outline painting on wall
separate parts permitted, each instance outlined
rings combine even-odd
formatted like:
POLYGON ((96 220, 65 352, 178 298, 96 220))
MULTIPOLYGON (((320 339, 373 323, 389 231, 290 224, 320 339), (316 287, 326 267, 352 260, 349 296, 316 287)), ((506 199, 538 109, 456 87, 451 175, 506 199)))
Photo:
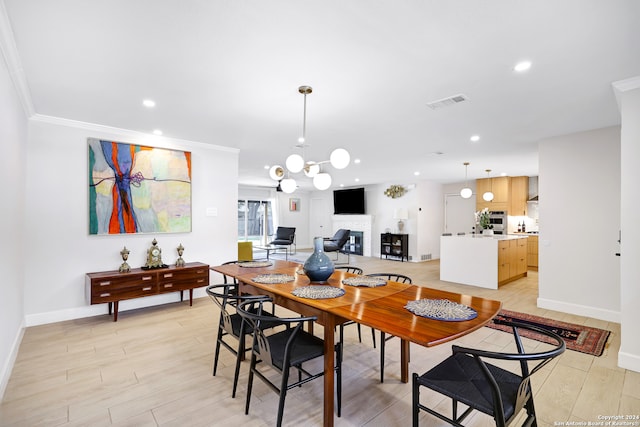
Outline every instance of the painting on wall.
POLYGON ((300 200, 297 198, 290 198, 289 201, 289 210, 292 211, 299 211, 300 207, 300 200))
POLYGON ((89 234, 93 235, 143 233, 174 233, 191 231, 191 153, 189 152, 89 138, 88 142, 89 160, 88 165, 89 187, 89 234))

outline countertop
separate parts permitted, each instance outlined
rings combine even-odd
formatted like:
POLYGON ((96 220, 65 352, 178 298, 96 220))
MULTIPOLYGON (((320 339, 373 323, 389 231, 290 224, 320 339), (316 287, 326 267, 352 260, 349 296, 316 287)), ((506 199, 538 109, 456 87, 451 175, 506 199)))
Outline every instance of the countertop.
POLYGON ((461 235, 443 236, 441 237, 468 238, 492 239, 497 240, 510 240, 526 238, 528 237, 527 234, 519 234, 497 235, 492 235, 470 234, 461 235))

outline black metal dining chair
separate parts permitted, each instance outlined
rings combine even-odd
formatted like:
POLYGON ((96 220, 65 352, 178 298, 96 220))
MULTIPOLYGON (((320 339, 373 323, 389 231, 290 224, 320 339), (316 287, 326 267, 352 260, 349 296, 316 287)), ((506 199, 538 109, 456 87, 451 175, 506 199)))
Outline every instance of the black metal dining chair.
MULTIPOLYGON (((518 415, 522 409, 526 409, 527 418, 522 425, 537 426, 533 395, 530 380, 531 376, 556 357, 565 352, 565 342, 560 336, 549 330, 528 324, 495 318, 493 322, 511 327, 515 342, 516 352, 508 353, 488 351, 457 346, 452 346, 452 355, 427 372, 421 375, 414 373, 412 383, 412 412, 413 426, 418 427, 420 410, 425 411, 455 426, 461 426, 461 422, 475 409, 494 418, 496 426, 501 427, 509 425, 518 415), (420 387, 426 387, 452 399, 452 416, 448 417, 420 403, 420 387), (532 332, 550 339, 552 349, 527 353, 520 337, 520 330, 532 332), (506 369, 508 361, 518 362, 520 372, 516 373, 506 369), (458 417, 458 402, 467 406, 466 410, 458 417), (491 359, 500 361, 500 368, 486 361, 491 359), (529 369, 529 362, 537 362, 533 369, 529 369)), ((518 367, 514 366, 516 372, 518 367)))
MULTIPOLYGON (((340 327, 340 335, 342 338, 344 331, 344 327, 354 324, 358 326, 357 327, 358 339, 360 343, 362 342, 361 331, 361 326, 359 323, 352 321, 348 321, 341 324, 340 327)), ((344 270, 350 273, 361 275, 363 274, 363 269, 358 267, 352 266, 336 266, 334 270, 344 270)), ((373 347, 376 348, 375 334, 373 329, 371 329, 373 343, 373 347)))
MULTIPOLYGON (((304 363, 320 357, 324 357, 324 341, 303 329, 304 325, 317 320, 316 316, 288 318, 274 318, 263 315, 263 304, 272 301, 267 297, 242 302, 238 305, 237 311, 253 330, 253 338, 252 351, 248 381, 245 414, 249 412, 254 376, 258 377, 271 389, 279 394, 279 400, 276 426, 282 426, 285 399, 288 391, 324 375, 324 364, 322 364, 321 371, 313 373, 302 367, 304 363), (275 322, 288 328, 268 336, 263 333, 263 322, 275 322), (259 364, 268 366, 281 375, 279 386, 268 377, 266 370, 258 370, 259 364), (290 382, 290 372, 292 368, 298 370, 298 379, 290 382)), ((337 416, 341 416, 342 348, 341 340, 335 347, 336 357, 337 416)))
MULTIPOLYGON (((207 294, 220 309, 220 315, 214 355, 213 370, 213 376, 216 376, 219 359, 220 350, 221 346, 227 349, 236 356, 236 360, 232 392, 232 397, 235 397, 237 388, 240 366, 246 352, 250 350, 245 347, 245 338, 253 333, 252 327, 245 322, 237 312, 233 312, 233 308, 242 302, 261 298, 264 296, 238 295, 236 286, 233 282, 208 286, 206 289, 207 294), (225 337, 232 337, 237 343, 235 347, 228 342, 225 337)), ((270 328, 275 325, 271 322, 265 321, 260 326, 264 328, 270 328)), ((273 319, 273 306, 272 311, 263 313, 263 317, 273 319)))
MULTIPOLYGON (((378 277, 383 277, 389 280, 401 283, 412 284, 412 279, 408 276, 402 274, 394 273, 373 273, 371 274, 367 274, 367 276, 378 277)), ((380 331, 380 367, 381 383, 385 382, 384 381, 385 349, 385 343, 389 340, 395 337, 393 336, 386 336, 385 332, 380 331)), ((372 333, 374 342, 374 349, 375 347, 375 334, 372 329, 372 333)))

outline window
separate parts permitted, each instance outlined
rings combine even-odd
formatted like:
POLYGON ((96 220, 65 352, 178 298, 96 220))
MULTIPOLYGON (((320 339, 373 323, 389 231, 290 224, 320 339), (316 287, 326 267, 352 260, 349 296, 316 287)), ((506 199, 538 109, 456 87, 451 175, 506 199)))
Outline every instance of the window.
POLYGON ((271 201, 265 200, 238 200, 238 241, 251 241, 261 243, 265 234, 265 208, 267 213, 266 218, 266 234, 269 236, 274 233, 273 218, 273 211, 271 201))

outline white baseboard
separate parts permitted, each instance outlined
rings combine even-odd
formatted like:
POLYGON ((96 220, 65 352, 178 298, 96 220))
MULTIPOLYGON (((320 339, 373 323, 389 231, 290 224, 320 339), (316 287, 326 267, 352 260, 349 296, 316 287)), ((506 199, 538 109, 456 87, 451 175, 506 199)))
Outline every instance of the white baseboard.
POLYGON ((2 401, 12 372, 13 367, 17 358, 18 352, 22 339, 24 335, 25 325, 24 320, 17 331, 8 356, 0 374, 0 402, 2 401))
POLYGON ((618 357, 618 366, 625 369, 631 370, 636 372, 640 372, 640 356, 620 351, 619 350, 618 357))
POLYGON ((537 306, 541 308, 583 316, 607 321, 617 323, 621 323, 621 315, 619 311, 607 310, 599 308, 569 303, 561 301, 538 298, 537 301, 537 306))
MULTIPOLYGON (((108 306, 106 303, 97 305, 84 306, 61 310, 27 315, 24 322, 27 327, 95 316, 108 314, 108 306)), ((176 302, 180 301, 180 294, 176 292, 172 293, 145 297, 122 301, 119 304, 119 313, 131 310, 176 302)), ((193 299, 207 296, 205 288, 194 289, 193 299)), ((185 301, 188 301, 188 291, 184 291, 185 301)))

